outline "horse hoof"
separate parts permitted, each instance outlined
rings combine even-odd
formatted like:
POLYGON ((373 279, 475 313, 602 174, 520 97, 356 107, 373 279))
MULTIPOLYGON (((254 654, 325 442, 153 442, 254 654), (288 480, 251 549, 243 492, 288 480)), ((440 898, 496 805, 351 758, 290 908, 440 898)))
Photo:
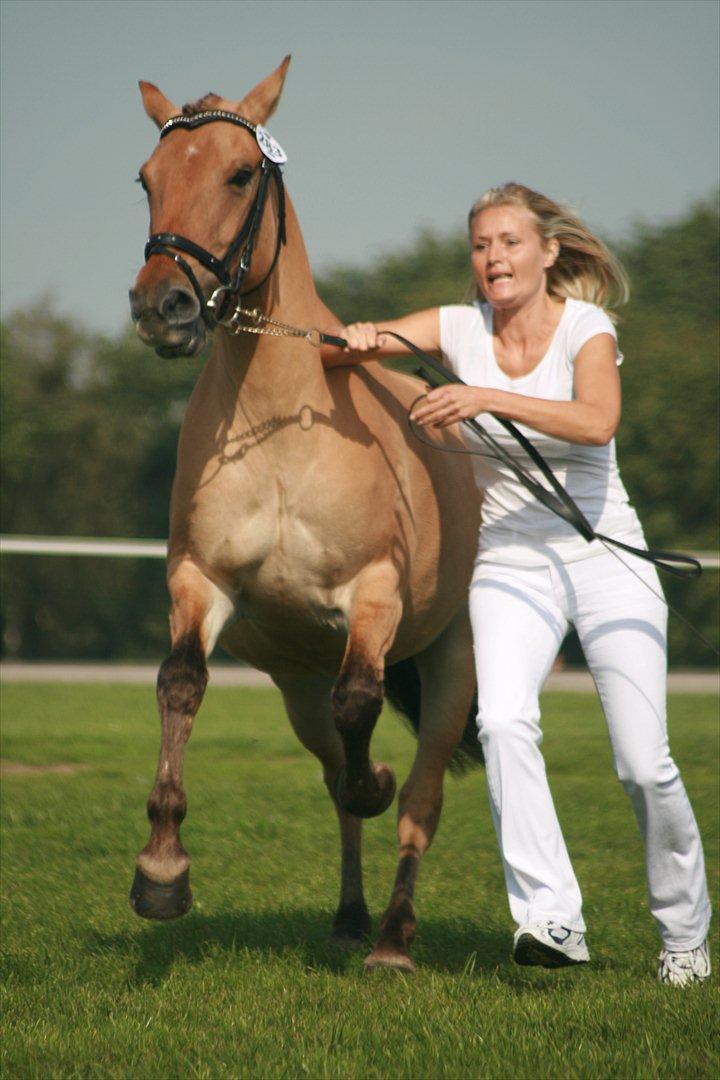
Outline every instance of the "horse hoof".
POLYGON ((415 966, 409 956, 405 953, 393 951, 379 951, 375 950, 367 956, 364 962, 364 971, 369 972, 374 970, 383 969, 401 971, 408 974, 415 972, 415 966))
POLYGON ((371 785, 360 782, 353 785, 348 785, 345 765, 340 771, 335 782, 335 795, 340 806, 349 813, 361 818, 370 818, 380 815, 391 805, 396 793, 396 780, 392 769, 384 763, 376 763, 371 766, 371 785))
POLYGON ((152 881, 137 867, 130 894, 130 904, 137 915, 144 918, 165 921, 180 917, 188 911, 192 904, 192 894, 189 884, 189 870, 184 871, 175 881, 165 884, 160 884, 152 881))
POLYGON ((340 906, 334 918, 331 937, 333 943, 343 948, 352 949, 367 946, 371 928, 371 921, 369 913, 364 904, 356 903, 350 903, 340 906))

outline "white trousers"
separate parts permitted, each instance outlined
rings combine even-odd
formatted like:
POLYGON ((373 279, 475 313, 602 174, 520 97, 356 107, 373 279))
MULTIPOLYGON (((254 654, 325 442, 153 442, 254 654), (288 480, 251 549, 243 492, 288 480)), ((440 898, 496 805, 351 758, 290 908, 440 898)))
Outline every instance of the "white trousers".
MULTIPOLYGON (((711 915, 699 832, 679 772, 669 753, 665 712, 666 678, 666 607, 610 553, 572 562, 530 568, 479 562, 469 590, 479 697, 478 726, 485 757, 490 804, 501 853, 512 916, 519 925, 550 919, 584 933, 581 896, 554 808, 541 751, 539 694, 570 624, 575 626, 608 723, 615 770, 629 796, 645 842, 650 910, 657 921, 664 945, 677 950, 692 949, 705 940, 711 915)), ((660 586, 653 566, 623 553, 622 558, 659 594, 660 586)))

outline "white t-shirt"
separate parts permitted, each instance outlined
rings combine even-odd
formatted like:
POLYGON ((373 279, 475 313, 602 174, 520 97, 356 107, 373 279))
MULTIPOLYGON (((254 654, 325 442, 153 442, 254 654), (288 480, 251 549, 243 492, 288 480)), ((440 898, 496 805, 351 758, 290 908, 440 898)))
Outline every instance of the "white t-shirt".
MULTIPOLYGON (((569 298, 547 353, 529 374, 511 379, 496 363, 493 345, 493 311, 489 303, 440 307, 440 341, 445 363, 466 383, 549 400, 573 400, 574 359, 584 344, 596 335, 606 333, 617 339, 613 324, 601 307, 569 298)), ((488 456, 473 458, 478 486, 484 492, 478 558, 487 561, 534 566, 588 557, 606 551, 599 541, 587 542, 567 523, 538 502, 506 466, 488 456)), ((644 547, 641 527, 618 473, 614 439, 606 446, 581 445, 553 438, 521 424, 516 425, 534 444, 597 532, 644 547)), ((539 482, 548 487, 547 481, 513 438, 490 414, 482 413, 476 419, 539 482)), ((465 440, 488 455, 493 452, 469 433, 465 440)), ((618 349, 617 363, 623 359, 618 349)))

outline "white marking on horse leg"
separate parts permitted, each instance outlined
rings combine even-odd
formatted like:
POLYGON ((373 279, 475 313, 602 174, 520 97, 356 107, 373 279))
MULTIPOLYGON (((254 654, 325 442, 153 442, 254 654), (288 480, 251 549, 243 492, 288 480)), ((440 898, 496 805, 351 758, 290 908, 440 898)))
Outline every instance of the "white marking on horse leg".
POLYGON ((208 659, 212 653, 221 631, 234 614, 235 608, 234 601, 224 592, 213 584, 210 605, 205 615, 201 628, 201 637, 206 655, 208 659))
POLYGON ((151 827, 150 840, 138 857, 136 875, 131 892, 131 902, 136 912, 144 917, 160 919, 173 918, 184 913, 192 902, 188 876, 190 860, 180 841, 180 826, 185 816, 187 804, 182 779, 185 747, 205 690, 208 676, 206 660, 234 607, 232 600, 187 558, 170 563, 168 581, 172 601, 171 614, 172 649, 158 672, 157 695, 161 721, 161 747, 155 781, 147 806, 151 827))
POLYGON ((234 613, 235 605, 231 596, 207 577, 189 558, 183 557, 168 563, 168 584, 172 603, 170 617, 172 640, 173 644, 190 633, 197 633, 206 658, 210 656, 224 626, 234 613))

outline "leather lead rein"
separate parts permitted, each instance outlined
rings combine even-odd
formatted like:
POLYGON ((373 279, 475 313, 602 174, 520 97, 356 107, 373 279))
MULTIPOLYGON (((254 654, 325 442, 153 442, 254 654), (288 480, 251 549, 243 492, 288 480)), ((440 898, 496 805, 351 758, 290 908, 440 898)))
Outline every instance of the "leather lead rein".
MULTIPOLYGON (((287 159, 282 150, 263 128, 234 113, 224 110, 209 110, 190 117, 178 116, 170 118, 159 132, 161 140, 176 128, 192 129, 210 122, 225 121, 244 127, 254 135, 263 154, 260 179, 254 199, 237 236, 221 259, 194 242, 176 233, 159 233, 150 235, 145 250, 145 261, 157 253, 171 257, 186 275, 200 303, 203 319, 211 326, 220 322, 234 332, 304 337, 315 347, 326 344, 346 349, 346 339, 313 329, 302 330, 277 321, 256 309, 248 310, 241 306, 241 297, 260 288, 274 272, 285 237, 285 195, 280 165, 287 159), (272 175, 278 191, 278 225, 275 249, 271 266, 259 284, 242 293, 242 285, 249 268, 266 201, 269 181, 272 175), (190 265, 179 252, 189 255, 210 271, 220 283, 208 302, 190 265), (238 306, 230 320, 223 322, 229 301, 234 295, 238 306), (240 262, 233 278, 229 265, 242 247, 240 262)), ((522 448, 548 482, 552 490, 539 483, 474 418, 462 421, 516 477, 521 484, 545 507, 568 523, 587 541, 599 540, 655 564, 659 568, 681 578, 697 578, 703 570, 697 559, 678 552, 653 549, 639 549, 596 532, 538 450, 510 420, 495 417, 522 448)), ((400 341, 424 365, 416 372, 435 388, 443 383, 468 384, 399 333, 385 330, 379 332, 400 341)), ((420 437, 410 421, 414 436, 420 437)))
MULTIPOLYGON (((595 531, 576 503, 560 482, 541 454, 512 421, 499 417, 494 417, 518 443, 534 463, 551 486, 552 491, 538 483, 478 421, 471 419, 461 421, 493 451, 493 455, 509 468, 524 487, 545 507, 568 523, 588 542, 599 540, 652 563, 662 570, 681 578, 697 578, 703 571, 698 560, 682 553, 657 549, 639 549, 595 531)), ((380 334, 391 336, 401 343, 423 363, 416 373, 434 387, 449 383, 468 385, 433 357, 426 353, 403 336, 389 330, 379 330, 380 334)), ((347 341, 332 335, 320 334, 320 342, 341 347, 347 347, 347 341)), ((413 424, 409 421, 413 434, 419 438, 413 424)), ((434 449, 445 449, 432 443, 434 449)))

